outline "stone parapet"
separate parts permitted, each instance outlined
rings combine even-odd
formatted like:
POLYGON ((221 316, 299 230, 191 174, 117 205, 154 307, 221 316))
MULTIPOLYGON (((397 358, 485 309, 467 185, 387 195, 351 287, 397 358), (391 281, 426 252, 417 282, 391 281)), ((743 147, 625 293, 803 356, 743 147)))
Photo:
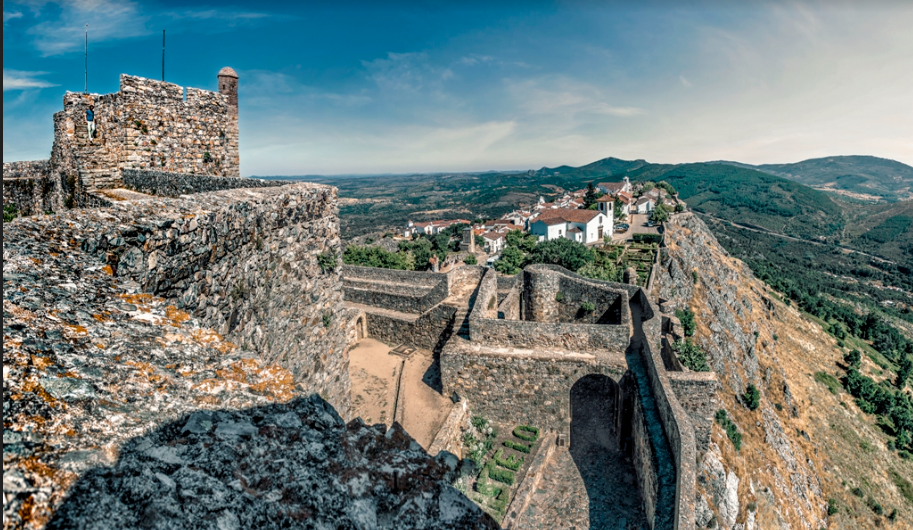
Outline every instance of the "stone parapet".
POLYGON ((3 206, 12 205, 16 209, 19 215, 33 215, 64 210, 65 194, 60 179, 52 173, 49 160, 39 160, 37 161, 9 162, 3 164, 3 206))
POLYGON ((348 361, 339 270, 323 273, 316 258, 322 252, 338 253, 339 237, 335 188, 302 183, 278 187, 230 190, 196 195, 191 199, 162 199, 115 202, 103 210, 74 212, 85 227, 73 237, 86 252, 100 257, 114 276, 136 282, 143 291, 164 297, 245 348, 256 352, 260 358, 286 366, 300 383, 326 397, 345 417, 349 409, 348 361), (97 217, 98 223, 83 222, 97 217))
POLYGON ((287 185, 289 182, 271 181, 251 178, 233 177, 224 177, 212 175, 202 175, 154 170, 132 169, 124 169, 121 173, 121 178, 124 186, 129 189, 156 196, 176 198, 182 195, 241 188, 277 187, 287 185))

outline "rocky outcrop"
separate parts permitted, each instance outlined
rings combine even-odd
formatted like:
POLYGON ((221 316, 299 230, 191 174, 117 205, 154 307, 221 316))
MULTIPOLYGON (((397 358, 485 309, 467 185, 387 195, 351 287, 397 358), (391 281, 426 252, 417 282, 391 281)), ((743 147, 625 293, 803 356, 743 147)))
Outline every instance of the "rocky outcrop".
POLYGON ((700 218, 689 213, 677 215, 666 225, 666 247, 657 279, 658 295, 677 309, 689 308, 695 312, 698 326, 694 339, 706 352, 710 366, 718 374, 722 387, 720 394, 723 407, 744 437, 741 451, 737 450, 721 428, 714 427, 712 448, 704 454, 699 479, 698 519, 707 518, 701 507, 707 500, 718 523, 726 529, 747 528, 749 518, 754 526, 756 515, 748 506, 764 505, 769 523, 780 527, 817 529, 826 524, 826 505, 821 488, 820 469, 783 421, 790 413, 780 397, 786 377, 778 357, 785 352, 776 339, 781 322, 771 294, 744 263, 729 256, 700 218), (749 411, 742 403, 741 396, 750 383, 760 389, 762 396, 759 411, 749 411), (754 489, 771 493, 769 498, 754 489))

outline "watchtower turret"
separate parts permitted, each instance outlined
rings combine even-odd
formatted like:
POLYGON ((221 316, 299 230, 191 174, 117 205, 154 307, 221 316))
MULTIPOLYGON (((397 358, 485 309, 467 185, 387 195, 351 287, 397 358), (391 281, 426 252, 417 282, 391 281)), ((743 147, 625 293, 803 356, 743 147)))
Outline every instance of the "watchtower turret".
POLYGON ((218 81, 219 93, 227 96, 230 104, 236 114, 238 110, 238 74, 230 67, 223 67, 218 73, 218 81))

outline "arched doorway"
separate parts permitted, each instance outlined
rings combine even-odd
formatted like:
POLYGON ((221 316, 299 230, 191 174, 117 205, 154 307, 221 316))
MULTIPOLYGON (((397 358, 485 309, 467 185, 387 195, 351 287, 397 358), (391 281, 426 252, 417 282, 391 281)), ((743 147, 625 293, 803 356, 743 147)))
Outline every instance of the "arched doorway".
POLYGON ((587 498, 586 509, 586 524, 581 526, 595 530, 623 528, 642 528, 646 526, 641 494, 633 462, 629 454, 621 448, 620 442, 629 426, 624 417, 628 412, 623 402, 624 392, 619 384, 605 375, 593 374, 580 378, 570 389, 570 408, 571 415, 569 455, 579 475, 579 487, 584 490, 587 498))
POLYGON ((364 317, 359 316, 356 322, 356 336, 358 342, 366 338, 366 333, 364 317))
POLYGON ((583 377, 574 384, 570 392, 570 412, 571 418, 570 447, 573 453, 577 449, 585 449, 585 446, 598 445, 610 450, 616 450, 619 446, 619 436, 622 399, 619 385, 608 376, 597 374, 592 374, 583 377))

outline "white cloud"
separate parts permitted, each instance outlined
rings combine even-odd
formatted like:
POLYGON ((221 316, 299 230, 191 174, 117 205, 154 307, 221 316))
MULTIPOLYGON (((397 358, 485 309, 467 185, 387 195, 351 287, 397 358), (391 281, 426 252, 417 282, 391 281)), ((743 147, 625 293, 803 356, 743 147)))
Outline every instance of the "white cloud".
POLYGON ((679 80, 684 87, 689 88, 693 85, 692 84, 686 77, 680 75, 679 80))
MULTIPOLYGON (((129 0, 68 0, 60 3, 60 15, 55 19, 41 21, 26 32, 32 36, 34 45, 43 56, 52 56, 83 49, 85 24, 88 24, 89 45, 106 42, 133 38, 153 34, 152 26, 159 27, 165 24, 178 31, 183 30, 182 23, 192 24, 195 32, 211 33, 233 28, 240 25, 256 23, 275 16, 267 13, 234 9, 188 9, 160 12, 150 11, 144 4, 129 0), (204 21, 214 22, 218 24, 199 24, 204 21)), ((33 10, 40 15, 42 3, 38 2, 33 10)))
POLYGON ((21 12, 15 11, 3 11, 3 23, 6 24, 10 20, 20 18, 23 16, 21 12))
POLYGON ((58 19, 44 21, 27 30, 33 37, 35 46, 43 56, 53 56, 81 49, 84 45, 85 24, 88 24, 89 38, 90 45, 104 41, 136 37, 150 33, 146 26, 149 17, 142 14, 137 3, 128 1, 102 0, 71 0, 60 5, 61 11, 58 19))
POLYGON ((48 74, 48 72, 38 71, 28 71, 14 70, 3 68, 3 92, 9 91, 46 88, 59 85, 37 78, 40 76, 48 74))
POLYGON ((415 93, 428 90, 435 91, 440 91, 443 86, 441 82, 452 78, 454 74, 449 68, 444 68, 431 64, 426 53, 419 52, 407 53, 400 53, 388 52, 386 58, 378 58, 371 61, 361 61, 371 78, 382 91, 395 94, 415 93))

